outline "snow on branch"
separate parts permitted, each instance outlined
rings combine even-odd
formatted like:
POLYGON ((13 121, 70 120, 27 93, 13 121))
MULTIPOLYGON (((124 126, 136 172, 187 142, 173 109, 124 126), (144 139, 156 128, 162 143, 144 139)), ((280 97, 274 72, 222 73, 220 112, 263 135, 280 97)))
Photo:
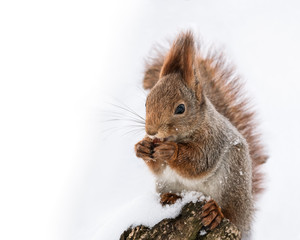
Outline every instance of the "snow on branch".
POLYGON ((227 219, 223 219, 219 226, 212 231, 207 233, 201 223, 201 219, 200 214, 204 201, 198 202, 190 202, 185 205, 182 209, 179 215, 175 218, 168 218, 164 219, 155 225, 151 228, 141 225, 137 226, 133 228, 129 228, 121 234, 120 240, 151 240, 155 239, 160 240, 213 240, 217 239, 232 240, 237 240, 241 239, 241 234, 237 227, 227 219))

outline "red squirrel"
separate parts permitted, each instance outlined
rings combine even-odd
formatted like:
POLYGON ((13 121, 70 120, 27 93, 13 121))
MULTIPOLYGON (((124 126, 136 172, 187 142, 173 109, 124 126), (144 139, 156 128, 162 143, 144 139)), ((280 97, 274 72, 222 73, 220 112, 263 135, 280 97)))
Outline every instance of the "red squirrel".
POLYGON ((147 63, 143 84, 144 88, 150 90, 146 100, 146 118, 145 125, 146 137, 135 145, 136 156, 142 158, 156 177, 156 188, 161 197, 161 204, 172 204, 180 197, 180 193, 184 191, 197 191, 209 196, 213 199, 205 204, 202 210, 202 223, 209 229, 215 229, 225 216, 236 225, 244 236, 249 235, 254 212, 254 202, 262 189, 263 175, 260 171, 260 166, 268 160, 261 143, 254 117, 255 113, 249 109, 248 100, 243 96, 242 83, 227 64, 223 57, 212 53, 203 55, 197 46, 192 31, 180 33, 166 54, 159 52, 157 56, 147 63))

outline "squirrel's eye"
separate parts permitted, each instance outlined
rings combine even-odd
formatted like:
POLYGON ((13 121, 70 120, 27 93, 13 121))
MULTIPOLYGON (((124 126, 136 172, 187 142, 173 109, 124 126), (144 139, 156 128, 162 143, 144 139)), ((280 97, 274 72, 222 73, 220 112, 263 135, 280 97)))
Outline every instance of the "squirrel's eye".
POLYGON ((179 104, 181 105, 178 105, 175 111, 175 114, 181 114, 185 112, 185 105, 183 104, 179 104))

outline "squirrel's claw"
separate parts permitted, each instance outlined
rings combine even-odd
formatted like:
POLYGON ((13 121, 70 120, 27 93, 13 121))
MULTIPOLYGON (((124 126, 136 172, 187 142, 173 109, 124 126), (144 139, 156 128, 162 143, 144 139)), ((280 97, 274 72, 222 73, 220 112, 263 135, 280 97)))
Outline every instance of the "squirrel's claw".
POLYGON ((211 230, 212 230, 218 226, 221 222, 224 217, 223 213, 222 213, 221 209, 218 205, 214 200, 210 200, 202 207, 202 211, 201 216, 202 218, 201 222, 206 229, 211 230))
POLYGON ((161 204, 163 205, 170 204, 174 204, 177 200, 182 198, 182 197, 177 195, 173 193, 164 193, 160 195, 161 200, 160 201, 161 204))
POLYGON ((148 161, 152 159, 153 149, 153 143, 146 140, 143 140, 139 142, 135 145, 136 156, 140 158, 142 158, 147 161, 148 161))
POLYGON ((151 154, 153 150, 152 149, 141 144, 140 144, 138 145, 137 146, 137 151, 140 152, 148 154, 151 154))
POLYGON ((155 158, 154 155, 155 150, 154 149, 154 144, 152 141, 145 138, 146 139, 144 139, 136 144, 135 147, 136 156, 143 159, 150 169, 154 174, 158 174, 162 172, 166 166, 165 162, 158 158, 155 158))

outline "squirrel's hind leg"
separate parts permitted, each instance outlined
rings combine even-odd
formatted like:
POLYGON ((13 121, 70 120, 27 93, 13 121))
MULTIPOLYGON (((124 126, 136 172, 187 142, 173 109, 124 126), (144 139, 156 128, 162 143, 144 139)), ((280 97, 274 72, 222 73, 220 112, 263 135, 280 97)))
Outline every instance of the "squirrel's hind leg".
POLYGON ((208 230, 212 230, 218 226, 221 222, 224 217, 223 213, 222 213, 221 209, 218 205, 214 200, 209 200, 208 202, 203 205, 202 210, 201 216, 202 218, 202 223, 208 230))

